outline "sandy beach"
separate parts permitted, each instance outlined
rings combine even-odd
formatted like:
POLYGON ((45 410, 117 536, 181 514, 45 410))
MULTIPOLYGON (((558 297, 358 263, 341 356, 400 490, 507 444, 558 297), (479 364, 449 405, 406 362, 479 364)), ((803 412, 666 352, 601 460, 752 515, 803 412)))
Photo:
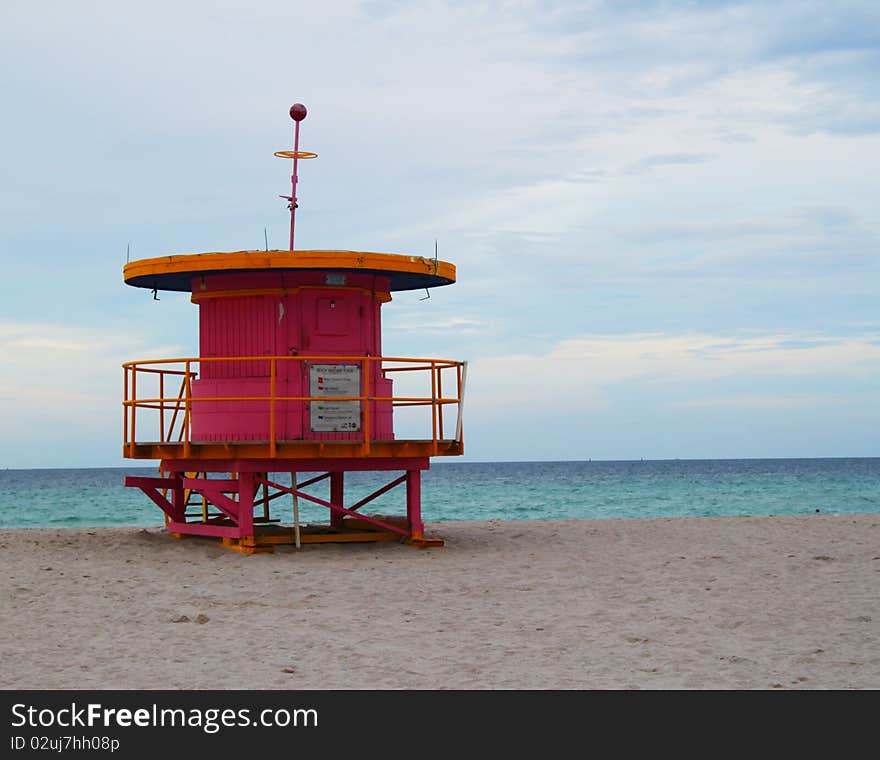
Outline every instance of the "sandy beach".
POLYGON ((161 528, 21 529, 0 531, 4 570, 0 632, 4 688, 11 689, 774 689, 880 689, 880 515, 801 516, 511 522, 434 523, 426 533, 445 537, 444 548, 421 550, 393 543, 279 547, 275 554, 244 556, 203 539, 173 540, 161 528))

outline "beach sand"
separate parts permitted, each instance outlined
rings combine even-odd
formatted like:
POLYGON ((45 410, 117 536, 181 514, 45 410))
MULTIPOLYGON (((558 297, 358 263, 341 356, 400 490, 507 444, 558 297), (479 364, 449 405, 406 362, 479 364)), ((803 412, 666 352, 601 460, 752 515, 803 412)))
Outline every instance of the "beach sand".
POLYGON ((173 540, 161 528, 23 529, 0 531, 4 571, 0 627, 4 689, 880 689, 880 515, 805 516, 434 523, 425 533, 445 537, 446 547, 422 550, 394 543, 279 547, 275 554, 244 556, 204 539, 173 540))

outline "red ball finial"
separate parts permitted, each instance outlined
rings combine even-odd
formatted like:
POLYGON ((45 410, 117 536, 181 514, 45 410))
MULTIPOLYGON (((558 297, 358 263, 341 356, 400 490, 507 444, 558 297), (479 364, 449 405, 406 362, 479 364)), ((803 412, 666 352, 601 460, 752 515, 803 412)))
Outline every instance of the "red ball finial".
POLYGON ((307 113, 307 109, 303 104, 299 103, 294 103, 291 107, 289 111, 290 116, 294 121, 299 122, 306 118, 307 113))

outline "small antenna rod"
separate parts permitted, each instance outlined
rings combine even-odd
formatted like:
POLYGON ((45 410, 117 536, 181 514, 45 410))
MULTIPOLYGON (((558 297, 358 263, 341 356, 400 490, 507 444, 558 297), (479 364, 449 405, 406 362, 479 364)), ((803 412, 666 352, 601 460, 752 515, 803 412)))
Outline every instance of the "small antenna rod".
POLYGON ((290 205, 291 216, 290 229, 289 250, 293 253, 294 247, 295 212, 297 207, 297 202, 296 187, 298 179, 299 138, 300 122, 307 116, 307 110, 305 106, 296 102, 290 109, 290 116, 295 122, 294 150, 293 157, 293 166, 291 179, 292 185, 290 205))

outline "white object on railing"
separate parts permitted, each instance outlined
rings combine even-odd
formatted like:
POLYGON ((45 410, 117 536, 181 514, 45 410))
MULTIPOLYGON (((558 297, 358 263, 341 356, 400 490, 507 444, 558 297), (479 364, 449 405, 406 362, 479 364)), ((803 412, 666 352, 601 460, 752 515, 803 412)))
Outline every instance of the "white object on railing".
MULTIPOLYGON (((301 549, 300 534, 299 509, 298 506, 298 496, 294 493, 292 494, 293 504, 295 544, 297 549, 301 549)), ((296 472, 291 472, 292 488, 295 492, 297 488, 297 483, 296 472)))
POLYGON ((462 365, 461 386, 459 390, 459 399, 455 438, 456 442, 461 443, 462 437, 462 419, 465 394, 465 390, 467 375, 467 361, 463 361, 462 365))

